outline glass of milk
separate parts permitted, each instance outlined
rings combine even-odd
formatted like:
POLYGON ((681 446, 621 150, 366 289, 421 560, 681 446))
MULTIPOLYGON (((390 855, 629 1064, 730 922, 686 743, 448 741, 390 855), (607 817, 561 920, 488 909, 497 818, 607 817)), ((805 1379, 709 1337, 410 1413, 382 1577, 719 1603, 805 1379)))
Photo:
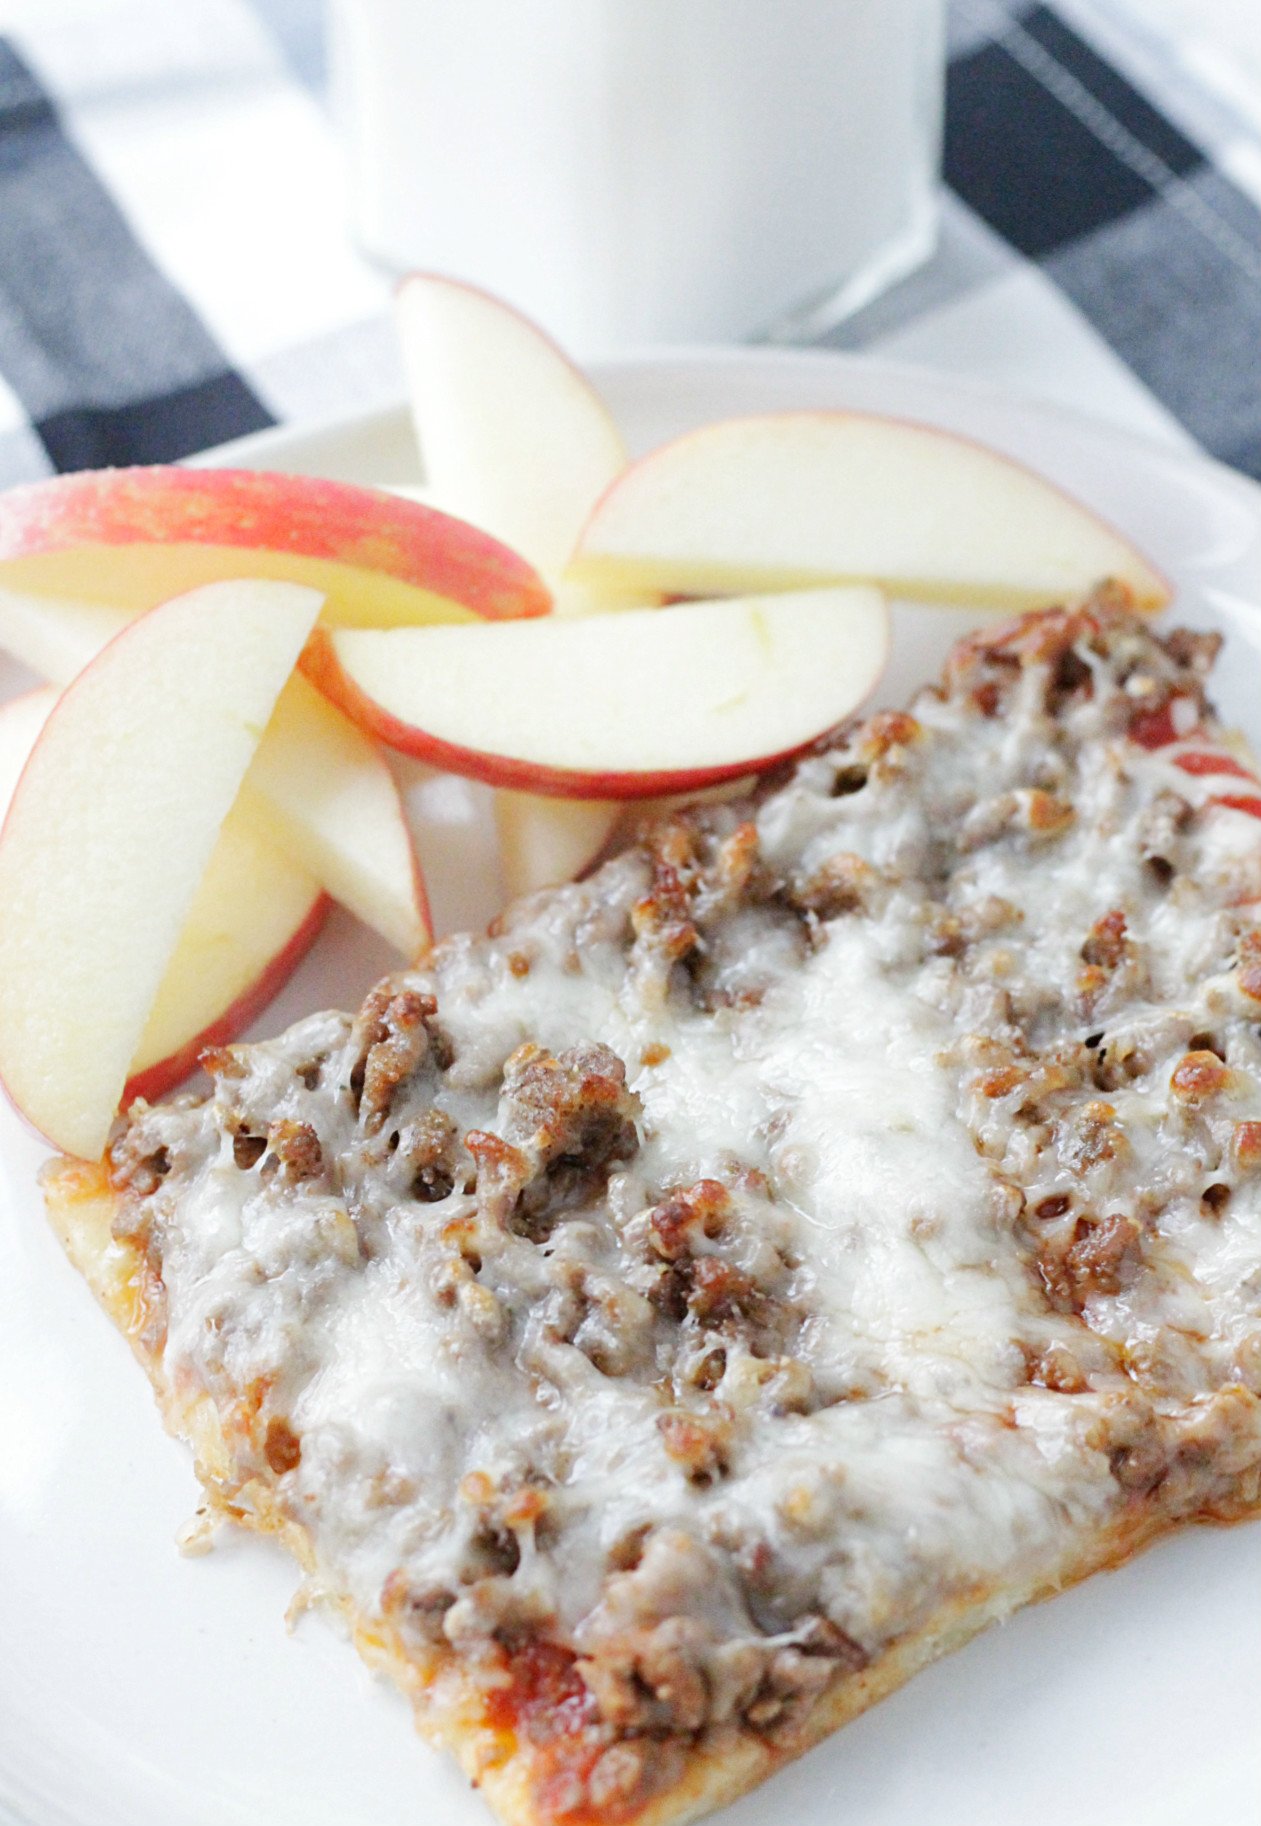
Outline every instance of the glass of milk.
POLYGON ((391 269, 427 268, 471 279, 501 294, 541 321, 564 344, 585 357, 640 343, 730 340, 806 331, 855 310, 926 257, 934 243, 944 67, 943 0, 330 0, 334 101, 347 151, 354 229, 363 248, 391 269))

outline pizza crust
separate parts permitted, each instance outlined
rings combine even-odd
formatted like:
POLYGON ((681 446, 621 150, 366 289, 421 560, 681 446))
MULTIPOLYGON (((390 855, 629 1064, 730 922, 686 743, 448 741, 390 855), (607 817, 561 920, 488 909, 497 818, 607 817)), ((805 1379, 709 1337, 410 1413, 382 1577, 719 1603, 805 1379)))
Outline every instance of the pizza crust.
MULTIPOLYGON (((207 1395, 181 1401, 164 1376, 161 1354, 145 1344, 144 1264, 135 1248, 110 1233, 119 1202, 103 1166, 63 1160, 49 1168, 44 1181, 50 1220, 70 1259, 145 1367, 169 1431, 190 1445, 212 1509, 239 1525, 278 1538, 349 1625, 356 1648, 369 1666, 387 1675, 412 1703, 417 1727, 427 1740, 454 1756, 475 1787, 480 1787, 506 1826, 556 1826, 557 1812, 546 1803, 534 1751, 529 1743, 487 1720, 483 1693, 451 1652, 437 1652, 426 1666, 406 1652, 394 1632, 359 1617, 349 1596, 330 1588, 307 1531, 280 1512, 266 1483, 232 1484, 232 1457, 217 1410, 207 1395)), ((1054 1573, 1023 1586, 977 1591, 968 1602, 944 1605, 923 1628, 902 1637, 860 1672, 848 1674, 822 1693, 790 1733, 771 1740, 746 1729, 727 1725, 679 1746, 676 1777, 645 1800, 600 1809, 599 1818, 632 1826, 682 1826, 722 1805, 730 1804, 898 1688, 929 1663, 962 1647, 985 1628, 1100 1571, 1115 1569, 1179 1523, 1145 1504, 1122 1524, 1102 1532, 1085 1551, 1069 1553, 1054 1573)), ((1228 1524, 1261 1515, 1261 1496, 1242 1490, 1236 1499, 1196 1519, 1228 1524)), ((580 1826, 597 1816, 585 1806, 561 1817, 580 1826)))

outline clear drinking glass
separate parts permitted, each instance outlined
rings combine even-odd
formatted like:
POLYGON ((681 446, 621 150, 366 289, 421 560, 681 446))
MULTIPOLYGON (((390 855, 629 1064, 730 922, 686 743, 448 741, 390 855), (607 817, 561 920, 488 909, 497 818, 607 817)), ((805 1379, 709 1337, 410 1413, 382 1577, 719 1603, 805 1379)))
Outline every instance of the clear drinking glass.
POLYGON ((935 236, 944 62, 943 0, 330 0, 334 99, 346 146, 355 233, 365 250, 392 269, 430 268, 472 279, 510 298, 582 356, 646 342, 738 339, 832 321, 859 307, 928 256, 935 236))

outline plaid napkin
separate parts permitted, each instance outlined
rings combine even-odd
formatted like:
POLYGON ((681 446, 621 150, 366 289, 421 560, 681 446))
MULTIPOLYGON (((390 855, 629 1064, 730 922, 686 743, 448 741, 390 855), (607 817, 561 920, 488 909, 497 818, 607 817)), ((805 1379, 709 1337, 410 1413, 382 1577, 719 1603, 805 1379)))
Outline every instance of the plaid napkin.
POLYGON ((836 345, 880 345, 881 351, 1003 381, 1161 433, 1181 428, 1219 458, 1261 478, 1261 99, 1193 44, 1181 45, 1143 33, 1137 0, 1122 8, 1101 0, 1057 0, 1055 7, 1018 0, 951 0, 942 242, 935 260, 830 339, 836 345))
MULTIPOLYGON (((388 282, 348 244, 335 148, 323 104, 319 0, 8 0, 0 10, 0 485, 65 468, 169 460, 279 421, 306 421, 392 403, 403 389, 388 316, 388 282)), ((1136 13, 1104 0, 952 0, 942 242, 934 261, 826 339, 832 346, 865 346, 1071 403, 1168 437, 1189 438, 1261 478, 1261 127, 1185 47, 1146 34, 1136 13)))

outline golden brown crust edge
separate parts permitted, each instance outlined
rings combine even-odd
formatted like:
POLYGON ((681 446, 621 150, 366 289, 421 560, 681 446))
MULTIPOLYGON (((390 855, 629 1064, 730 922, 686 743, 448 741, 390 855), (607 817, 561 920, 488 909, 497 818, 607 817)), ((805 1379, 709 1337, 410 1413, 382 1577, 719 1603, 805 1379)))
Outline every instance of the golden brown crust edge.
MULTIPOLYGON (((599 1815, 624 1826, 679 1826, 736 1799, 898 1687, 931 1661, 962 1646, 986 1626, 1100 1571, 1118 1566, 1175 1525, 1150 1510, 1102 1534, 1084 1553, 1076 1549, 1051 1576, 1019 1589, 977 1591, 969 1602, 947 1605, 925 1626, 819 1697, 790 1736, 773 1742, 732 1726, 682 1748, 681 1771, 669 1786, 641 1801, 599 1815)), ((104 1167, 62 1160, 46 1174, 45 1193, 50 1219, 68 1255, 147 1370, 167 1428, 190 1444, 212 1505, 243 1525, 280 1538, 306 1572, 324 1584, 308 1532, 281 1514, 266 1486, 256 1485, 224 1498, 232 1463, 217 1411, 207 1396, 181 1402, 166 1383, 160 1360, 141 1340, 144 1322, 143 1265, 132 1246, 115 1240, 110 1231, 117 1201, 104 1167)), ((413 1703, 418 1728, 427 1738, 454 1755, 475 1786, 480 1786, 507 1826, 555 1826, 556 1815, 540 1802, 533 1748, 486 1719, 481 1693, 453 1655, 439 1655, 431 1666, 418 1667, 390 1632, 362 1624, 348 1598, 337 1597, 360 1652, 371 1665, 388 1675, 413 1703)), ((1219 1513, 1214 1521, 1242 1520, 1258 1511, 1241 1500, 1236 1511, 1219 1513)), ((580 1823, 595 1816, 586 1808, 565 1818, 580 1823)))

